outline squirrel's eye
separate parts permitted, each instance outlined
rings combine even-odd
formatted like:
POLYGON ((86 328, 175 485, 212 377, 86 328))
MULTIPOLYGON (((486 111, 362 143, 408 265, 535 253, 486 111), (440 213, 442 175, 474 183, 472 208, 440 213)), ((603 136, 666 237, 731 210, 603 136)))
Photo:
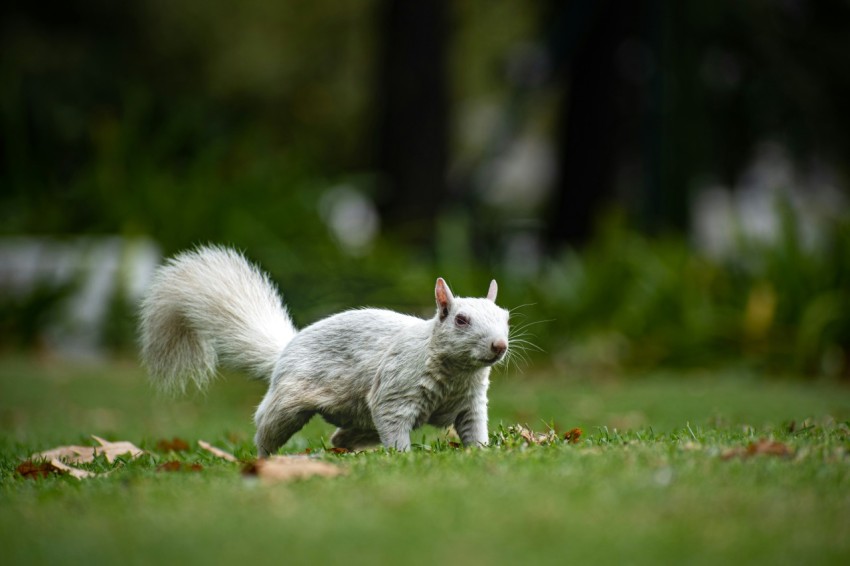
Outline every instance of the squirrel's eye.
POLYGON ((469 325, 470 321, 468 317, 464 315, 460 314, 456 316, 455 321, 456 325, 460 327, 464 327, 469 325))

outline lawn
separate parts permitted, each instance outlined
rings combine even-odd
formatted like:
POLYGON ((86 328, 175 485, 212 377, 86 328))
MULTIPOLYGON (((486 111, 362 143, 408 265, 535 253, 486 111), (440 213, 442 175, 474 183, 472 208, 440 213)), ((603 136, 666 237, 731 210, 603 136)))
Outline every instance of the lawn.
POLYGON ((305 452, 346 469, 346 475, 267 485, 241 473, 242 465, 219 460, 195 446, 202 438, 247 460, 253 456, 251 412, 262 396, 263 384, 228 375, 205 394, 176 399, 154 395, 133 361, 91 366, 8 357, 0 359, 0 549, 3 563, 250 563, 561 564, 757 563, 774 564, 849 563, 850 552, 850 389, 843 385, 759 378, 743 371, 683 372, 595 380, 539 368, 520 376, 496 375, 491 390, 491 447, 483 450, 454 449, 443 432, 431 429, 415 434, 416 448, 410 453, 335 454, 323 449, 332 428, 314 419, 283 451, 305 452), (57 475, 35 480, 21 477, 15 469, 29 454, 64 444, 92 444, 91 433, 112 440, 128 440, 149 451, 139 459, 88 465, 111 474, 84 481, 57 475), (556 441, 530 444, 514 426, 520 423, 542 434, 555 427, 556 441), (157 471, 162 462, 200 463, 201 471, 157 471), (178 436, 192 445, 188 451, 170 452, 158 443, 178 436), (562 433, 578 426, 584 433, 576 444, 562 441, 562 433))

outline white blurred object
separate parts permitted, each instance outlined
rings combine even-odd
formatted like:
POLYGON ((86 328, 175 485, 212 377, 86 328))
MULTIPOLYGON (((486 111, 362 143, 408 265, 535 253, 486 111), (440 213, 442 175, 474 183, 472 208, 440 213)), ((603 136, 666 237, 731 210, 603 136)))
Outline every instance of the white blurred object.
POLYGON ((529 278, 538 273, 543 261, 543 254, 542 245, 539 238, 534 234, 527 232, 520 232, 508 238, 504 256, 504 264, 517 275, 529 278))
POLYGON ((488 165, 487 177, 490 182, 481 183, 483 199, 492 205, 515 210, 529 211, 540 205, 548 195, 557 174, 557 161, 553 146, 543 138, 532 135, 527 135, 514 141, 507 149, 505 153, 488 165))
POLYGON ((354 187, 347 185, 340 185, 329 190, 322 198, 319 205, 321 215, 333 235, 340 246, 351 255, 361 255, 367 251, 378 234, 380 226, 380 220, 378 212, 372 201, 354 187))
POLYGON ((50 317, 42 336, 46 345, 59 354, 79 358, 97 358, 103 354, 103 331, 111 306, 118 297, 133 306, 138 303, 161 259, 160 248, 149 239, 127 239, 116 236, 104 237, 85 237, 63 240, 41 237, 10 237, 0 239, 0 292, 10 297, 22 299, 36 290, 46 286, 56 289, 67 286, 71 289, 70 294, 50 317))
POLYGON ((804 171, 796 168, 782 145, 766 141, 758 147, 751 162, 738 181, 734 190, 718 185, 707 186, 697 191, 691 203, 692 232, 696 247, 713 257, 723 258, 735 255, 741 241, 752 243, 774 243, 780 238, 783 227, 779 205, 784 202, 792 209, 796 224, 798 241, 805 250, 816 250, 822 243, 826 221, 837 218, 847 212, 847 199, 837 187, 837 177, 828 165, 816 162, 804 171))

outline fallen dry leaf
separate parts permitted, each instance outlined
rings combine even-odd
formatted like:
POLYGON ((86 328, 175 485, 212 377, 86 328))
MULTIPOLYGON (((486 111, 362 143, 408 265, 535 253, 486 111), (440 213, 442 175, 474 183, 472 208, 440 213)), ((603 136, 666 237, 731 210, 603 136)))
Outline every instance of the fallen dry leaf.
POLYGON ((62 446, 38 453, 32 455, 32 459, 49 461, 53 459, 62 459, 72 463, 85 463, 94 461, 96 453, 96 447, 70 445, 68 446, 62 446))
POLYGON ((88 478, 97 476, 98 474, 89 471, 76 468, 66 465, 57 459, 53 459, 48 463, 60 471, 68 474, 78 479, 88 478))
POLYGON ((143 451, 131 443, 126 441, 110 442, 96 436, 91 435, 101 446, 92 447, 71 445, 58 447, 32 455, 31 460, 23 463, 18 467, 18 472, 25 477, 43 477, 50 473, 63 473, 79 479, 94 477, 100 474, 84 470, 67 465, 62 460, 73 463, 83 463, 92 462, 98 454, 104 454, 108 462, 113 463, 118 456, 128 454, 134 458, 144 453, 143 451), (34 465, 33 460, 42 462, 34 465))
POLYGON ((579 442, 583 432, 581 428, 576 427, 568 431, 564 434, 564 440, 571 444, 575 444, 579 442))
POLYGON ((113 463, 116 458, 129 453, 132 459, 144 454, 144 451, 128 441, 121 441, 113 442, 107 441, 95 435, 91 436, 102 446, 94 449, 99 453, 103 453, 109 463, 113 463))
POLYGON ((157 466, 157 471, 161 471, 170 472, 179 471, 181 467, 181 463, 178 461, 167 461, 157 466))
POLYGON ((328 449, 327 450, 327 451, 335 454, 343 454, 348 453, 351 451, 349 449, 342 447, 332 447, 328 449))
POLYGON ((246 465, 242 473, 248 476, 256 476, 266 483, 276 483, 302 479, 314 476, 332 477, 346 473, 344 469, 334 464, 296 456, 272 456, 267 458, 257 460, 246 465))
POLYGON ((536 433, 529 429, 518 424, 516 427, 512 427, 515 432, 518 432, 521 437, 530 445, 535 444, 533 445, 549 444, 556 440, 556 434, 554 430, 551 430, 547 433, 536 433))
POLYGON ((789 457, 793 455, 793 450, 783 443, 765 439, 761 439, 756 442, 751 442, 745 447, 738 447, 729 449, 720 454, 723 460, 728 460, 735 457, 748 458, 757 455, 769 455, 783 457, 789 457))
POLYGON ((71 445, 58 447, 31 455, 33 460, 64 460, 71 463, 91 463, 98 454, 104 454, 108 462, 113 463, 116 457, 129 453, 133 459, 144 453, 143 451, 131 443, 126 441, 110 442, 93 435, 91 436, 102 446, 96 447, 71 445))
POLYGON ((26 461, 19 465, 16 469, 22 476, 33 479, 40 477, 45 477, 53 473, 67 474, 78 479, 93 477, 99 474, 66 465, 57 458, 35 463, 30 460, 26 461))
POLYGON ((237 458, 231 454, 208 443, 202 440, 198 440, 198 443, 201 448, 209 452, 218 457, 231 462, 240 462, 237 458))
POLYGON ((160 440, 157 444, 157 450, 161 452, 174 452, 189 451, 189 444, 185 440, 175 437, 171 440, 165 439, 160 440))
POLYGON ((27 460, 18 465, 16 469, 17 472, 24 477, 31 479, 45 477, 57 471, 52 467, 48 461, 34 462, 30 460, 27 460))
POLYGON ((750 443, 747 447, 747 452, 753 455, 758 454, 762 454, 778 456, 789 456, 792 454, 792 450, 785 444, 780 442, 762 439, 755 443, 750 443))
POLYGON ((195 463, 188 464, 177 461, 168 461, 157 466, 157 471, 166 472, 184 472, 188 471, 195 472, 203 471, 203 467, 201 464, 195 463))

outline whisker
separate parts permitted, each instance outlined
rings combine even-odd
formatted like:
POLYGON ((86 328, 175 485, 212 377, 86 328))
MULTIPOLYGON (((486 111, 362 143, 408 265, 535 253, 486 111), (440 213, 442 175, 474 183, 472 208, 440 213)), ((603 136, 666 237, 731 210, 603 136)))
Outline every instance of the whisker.
POLYGON ((530 306, 534 306, 538 304, 536 303, 526 303, 509 309, 509 313, 513 314, 516 310, 526 307, 530 306))
POLYGON ((522 331, 518 332, 509 332, 509 340, 517 342, 530 342, 529 338, 536 338, 536 335, 530 332, 526 331, 522 331))
MULTIPOLYGON (((554 321, 554 319, 547 319, 535 321, 524 321, 509 328, 509 343, 510 347, 507 354, 503 360, 506 371, 510 371, 512 367, 516 372, 522 372, 523 368, 530 366, 530 352, 534 351, 543 353, 546 351, 531 340, 537 337, 528 329, 536 325, 554 321)), ((513 308, 509 311, 513 316, 517 310, 524 307, 536 305, 538 303, 527 303, 513 308)), ((517 313, 521 316, 526 316, 522 313, 517 313)))
POLYGON ((529 359, 525 351, 525 349, 521 348, 516 348, 518 349, 509 350, 508 355, 509 358, 517 358, 527 364, 529 363, 529 359))
POLYGON ((534 343, 527 340, 521 339, 515 339, 511 341, 511 345, 516 348, 525 351, 529 349, 534 349, 534 350, 542 353, 545 352, 541 347, 534 343))
POLYGON ((517 330, 524 330, 532 326, 539 324, 553 322, 556 320, 554 319, 545 319, 547 320, 542 320, 526 322, 521 324, 517 326, 517 330))
POLYGON ((521 368, 529 367, 529 360, 524 357, 520 356, 516 356, 511 359, 511 361, 514 365, 514 366, 517 371, 521 371, 521 368))

